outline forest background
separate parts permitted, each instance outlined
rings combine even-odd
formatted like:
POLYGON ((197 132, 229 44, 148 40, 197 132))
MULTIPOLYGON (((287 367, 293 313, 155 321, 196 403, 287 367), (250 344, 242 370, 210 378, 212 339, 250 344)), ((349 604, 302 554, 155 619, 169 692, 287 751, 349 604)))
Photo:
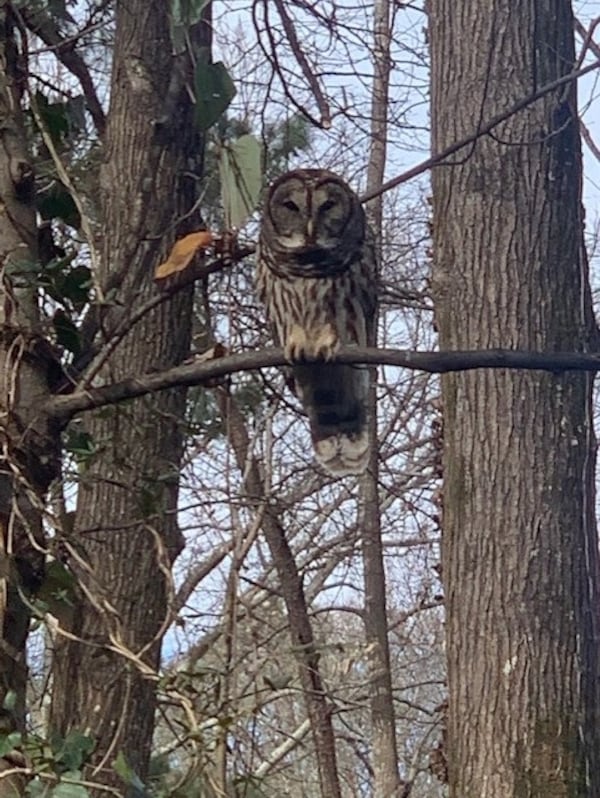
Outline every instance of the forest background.
POLYGON ((595 797, 599 788, 598 590, 592 386, 597 338, 594 320, 598 227, 597 4, 548 0, 516 5, 508 0, 432 0, 429 7, 390 0, 170 0, 17 0, 1 3, 0 170, 2 275, 0 520, 3 534, 0 671, 0 794, 84 798, 91 796, 402 796, 406 798, 595 797), (381 251, 378 348, 360 357, 379 366, 371 409, 378 443, 367 475, 334 480, 316 466, 301 410, 289 391, 252 285, 260 189, 279 173, 305 164, 341 173, 363 198, 381 251))

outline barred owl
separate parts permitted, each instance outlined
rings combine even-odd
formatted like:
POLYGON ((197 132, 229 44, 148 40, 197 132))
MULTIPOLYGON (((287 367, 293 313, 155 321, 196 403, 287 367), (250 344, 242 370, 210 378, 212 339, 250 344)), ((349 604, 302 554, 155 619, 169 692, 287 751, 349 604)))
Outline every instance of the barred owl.
POLYGON ((271 186, 266 197, 260 233, 256 282, 259 299, 264 303, 278 343, 283 346, 286 358, 291 364, 293 387, 309 418, 312 439, 317 460, 333 475, 358 474, 365 470, 369 455, 366 409, 370 380, 368 367, 327 362, 341 346, 373 344, 376 303, 376 265, 375 250, 359 198, 343 180, 331 172, 319 169, 297 169, 282 175, 271 186))

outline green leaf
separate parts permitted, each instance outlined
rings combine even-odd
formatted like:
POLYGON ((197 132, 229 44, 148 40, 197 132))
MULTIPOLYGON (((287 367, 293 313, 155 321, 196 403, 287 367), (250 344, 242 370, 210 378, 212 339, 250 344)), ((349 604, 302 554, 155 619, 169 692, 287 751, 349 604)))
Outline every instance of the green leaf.
POLYGON ((66 104, 62 102, 55 102, 51 103, 41 91, 37 91, 34 98, 34 108, 36 108, 42 121, 44 127, 55 145, 60 146, 63 139, 68 135, 69 129, 69 123, 66 110, 66 104))
POLYGON ((82 132, 85 128, 85 99, 83 95, 76 95, 63 102, 50 102, 41 91, 35 93, 34 106, 42 122, 43 127, 50 137, 54 145, 60 149, 73 134, 82 132))
POLYGON ((171 7, 171 14, 174 24, 190 26, 196 24, 200 21, 203 12, 211 0, 172 0, 171 7))
MULTIPOLYGON (((51 594, 57 591, 74 591, 77 584, 77 581, 72 572, 67 569, 64 564, 57 560, 51 560, 46 566, 44 573, 44 578, 37 592, 38 595, 43 594, 51 594)), ((83 736, 76 732, 72 732, 67 735, 67 740, 71 739, 71 735, 75 735, 80 741, 83 736)), ((93 738, 86 737, 87 741, 93 738)))
POLYGON ((264 139, 267 143, 266 160, 267 183, 271 181, 289 168, 289 158, 308 151, 311 139, 311 127, 307 120, 299 114, 295 114, 282 122, 266 125, 264 133, 264 139))
POLYGON ((247 417, 255 413, 261 406, 265 400, 264 387, 254 376, 247 377, 240 380, 234 391, 236 402, 244 416, 247 417))
POLYGON ((216 122, 228 107, 236 93, 236 89, 226 68, 221 61, 213 64, 198 60, 195 71, 196 121, 201 130, 207 130, 216 122))
POLYGON ((56 342, 77 357, 81 351, 81 342, 79 332, 76 326, 66 312, 60 309, 55 311, 52 321, 56 337, 56 342))
POLYGON ((22 740, 22 736, 20 732, 12 732, 5 735, 0 735, 0 757, 5 755, 13 750, 21 744, 22 740))
POLYGON ((87 759, 94 748, 95 742, 93 738, 83 734, 76 730, 71 730, 64 739, 59 735, 54 735, 51 741, 51 745, 58 771, 66 771, 63 776, 77 779, 79 776, 72 774, 78 772, 87 759))
POLYGON ((189 418, 189 422, 192 434, 203 434, 208 436, 213 439, 218 438, 226 434, 226 429, 222 419, 220 411, 216 402, 211 392, 200 386, 196 386, 191 388, 188 394, 189 418))
MULTIPOLYGON (((53 560, 48 563, 44 574, 44 578, 35 596, 35 606, 41 613, 50 612, 56 617, 62 620, 66 613, 71 612, 76 605, 76 589, 77 581, 71 572, 58 560, 53 560)), ((68 764, 70 768, 79 767, 81 762, 70 760, 68 764)))
POLYGON ((43 220, 51 220, 56 218, 60 218, 67 224, 76 229, 80 227, 81 218, 75 203, 71 195, 60 181, 54 180, 49 188, 39 193, 36 197, 36 207, 43 220))
POLYGON ((17 701, 17 695, 16 691, 11 689, 7 691, 2 702, 2 706, 6 711, 11 712, 15 709, 17 701))
POLYGON ((64 445, 66 450, 73 455, 76 461, 81 464, 91 459, 96 452, 96 445, 94 440, 90 434, 83 430, 75 427, 69 427, 66 433, 64 445))
POLYGON ((222 202, 224 210, 226 225, 230 228, 239 228, 245 222, 257 205, 262 185, 261 156, 261 147, 259 141, 253 136, 248 134, 224 145, 221 150, 219 163, 221 180, 222 202))
POLYGON ((50 798, 89 798, 90 794, 88 790, 84 785, 75 783, 77 781, 81 779, 81 774, 79 771, 64 773, 64 778, 72 779, 72 781, 61 781, 54 787, 50 793, 50 798))
POLYGON ((171 30, 171 37, 174 54, 178 54, 184 51, 186 46, 186 38, 189 28, 199 22, 203 12, 211 0, 171 0, 170 16, 171 30))
POLYGON ((24 793, 30 798, 46 798, 48 795, 48 785, 37 777, 28 782, 24 793))
POLYGON ((113 762, 112 766, 115 772, 122 778, 125 783, 141 793, 145 792, 143 783, 135 771, 128 762, 122 751, 121 751, 113 762))

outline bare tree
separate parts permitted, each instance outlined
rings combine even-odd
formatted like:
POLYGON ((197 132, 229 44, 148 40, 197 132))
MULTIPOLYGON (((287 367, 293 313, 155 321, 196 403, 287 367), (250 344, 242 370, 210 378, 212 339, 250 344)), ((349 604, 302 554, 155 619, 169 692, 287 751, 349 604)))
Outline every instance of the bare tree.
MULTIPOLYGON (((0 704, 1 793, 41 795, 78 798, 95 794, 177 796, 328 795, 441 798, 449 766, 454 795, 595 795, 596 553, 591 511, 593 454, 589 376, 599 368, 583 250, 573 80, 600 66, 573 56, 572 21, 565 0, 545 0, 534 9, 441 2, 432 7, 434 154, 427 158, 424 14, 414 4, 339 0, 330 3, 205 0, 53 3, 3 4, 0 172, 2 267, 0 514, 4 546, 0 704), (343 174, 366 200, 381 250, 379 348, 342 350, 339 361, 381 365, 370 404, 375 449, 367 478, 332 479, 315 464, 302 411, 286 386, 283 353, 274 349, 253 289, 255 214, 233 224, 225 161, 238 184, 249 163, 257 194, 261 159, 265 182, 290 167, 318 164, 343 174), (434 292, 442 352, 437 349, 430 279, 428 170, 434 168, 434 292), (185 251, 189 232, 207 251, 186 250, 168 281, 152 281, 175 240, 185 251), (439 551, 443 526, 450 702, 446 698, 439 551), (439 509, 440 451, 444 444, 444 515, 439 509), (439 381, 443 373, 444 430, 439 425, 439 381)), ((582 35, 584 52, 596 53, 592 29, 582 35)))
MULTIPOLYGON (((3 749, 11 775, 32 779, 30 792, 129 793, 141 790, 162 761, 160 789, 176 789, 178 782, 209 794, 233 792, 241 778, 286 792, 295 783, 334 796, 371 787, 390 795, 399 779, 382 573, 384 546, 404 544, 384 526, 410 491, 425 498, 434 474, 428 471, 427 433, 410 423, 426 392, 421 374, 402 380, 407 402, 391 401, 396 386, 385 384, 383 436, 390 435, 390 469, 371 481, 369 536, 363 537, 369 560, 367 614, 349 573, 360 566, 357 483, 331 483, 307 457, 306 435, 278 374, 207 383, 186 358, 194 329, 199 350, 210 349, 228 329, 230 348, 260 348, 268 341, 251 292, 251 265, 224 262, 218 254, 157 292, 151 277, 174 240, 201 227, 200 207, 215 225, 221 217, 215 171, 228 139, 253 129, 242 95, 234 118, 218 120, 205 155, 198 119, 219 91, 197 78, 220 73, 223 93, 232 92, 221 72, 201 69, 210 62, 211 33, 223 29, 211 21, 212 4, 182 5, 81 2, 73 7, 7 4, 5 33, 6 179, 2 193, 6 206, 5 330, 6 488, 7 611, 4 618, 3 749), (32 614, 47 621, 51 652, 30 681, 29 697, 41 700, 41 713, 27 704, 25 649, 32 614), (163 638, 191 624, 184 655, 160 661, 163 638), (184 543, 175 518, 179 509, 185 526, 193 518, 190 557, 172 578, 173 563, 184 543), (194 619, 207 616, 221 601, 218 625, 207 634, 194 619), (194 488, 178 506, 178 482, 183 469, 194 488), (212 603, 214 581, 227 572, 227 589, 212 603), (330 602, 330 591, 339 578, 342 594, 330 602), (157 761, 150 762, 154 729, 157 761), (191 20, 203 6, 204 21, 191 20), (205 280, 216 273, 209 295, 205 280), (365 685, 363 663, 372 671, 365 685), (216 675, 203 682, 205 667, 216 675)), ((369 128, 371 115, 353 118, 353 98, 326 76, 337 59, 359 95, 358 67, 343 58, 350 40, 361 46, 372 9, 340 3, 334 12, 280 3, 265 10, 258 37, 270 64, 263 86, 279 81, 273 109, 285 95, 299 113, 282 121, 269 109, 261 122, 270 174, 311 146, 303 119, 312 119, 324 136, 311 155, 340 170, 350 166, 351 150, 326 131, 337 115, 342 136, 369 128), (319 23, 319 37, 334 36, 334 57, 303 35, 319 23), (294 82, 289 64, 297 63, 307 84, 294 82)), ((394 14, 383 2, 375 19, 377 80, 373 106, 377 127, 368 188, 373 191, 382 182, 394 14)), ((427 728, 407 742, 405 770, 422 772, 440 675, 432 668, 432 690, 413 710, 427 728)), ((406 556, 435 549, 425 512, 407 531, 406 556)), ((432 606, 410 581, 395 628, 432 606)), ((408 660, 394 667, 409 675, 399 690, 409 704, 415 677, 408 660)), ((255 72, 240 67, 239 95, 255 72)), ((22 792, 24 783, 5 776, 0 784, 22 792)), ((413 249, 407 231, 401 258, 413 249)), ((416 321, 411 343, 420 340, 416 321)))
MULTIPOLYGON (((386 603, 386 578, 382 546, 381 509, 379 498, 379 462, 376 369, 372 369, 369 402, 369 430, 372 446, 368 471, 361 480, 361 539, 365 578, 365 602, 364 615, 366 644, 370 652, 369 658, 372 735, 372 765, 374 773, 374 791, 379 797, 397 795, 399 783, 396 731, 388 636, 388 619, 386 603)), ((389 81, 391 65, 391 45, 392 9, 388 0, 378 0, 373 7, 373 51, 374 71, 371 108, 371 142, 367 172, 367 191, 374 191, 382 185, 385 173, 389 106, 389 81)), ((378 261, 382 256, 383 201, 380 194, 367 205, 368 218, 375 236, 378 261)), ((376 346, 376 330, 368 344, 376 346)))

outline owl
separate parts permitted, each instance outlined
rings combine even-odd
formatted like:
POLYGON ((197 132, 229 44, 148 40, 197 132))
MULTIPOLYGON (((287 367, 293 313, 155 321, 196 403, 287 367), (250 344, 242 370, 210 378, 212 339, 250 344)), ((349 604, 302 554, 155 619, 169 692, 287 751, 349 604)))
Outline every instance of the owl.
POLYGON ((332 172, 319 169, 297 169, 280 176, 270 187, 265 199, 259 239, 256 281, 258 297, 265 306, 277 343, 283 346, 286 359, 291 363, 291 383, 308 417, 316 459, 332 474, 337 476, 362 473, 368 464, 370 445, 366 417, 370 372, 366 366, 329 363, 341 346, 373 344, 377 294, 377 267, 374 243, 359 199, 346 182, 332 172))

